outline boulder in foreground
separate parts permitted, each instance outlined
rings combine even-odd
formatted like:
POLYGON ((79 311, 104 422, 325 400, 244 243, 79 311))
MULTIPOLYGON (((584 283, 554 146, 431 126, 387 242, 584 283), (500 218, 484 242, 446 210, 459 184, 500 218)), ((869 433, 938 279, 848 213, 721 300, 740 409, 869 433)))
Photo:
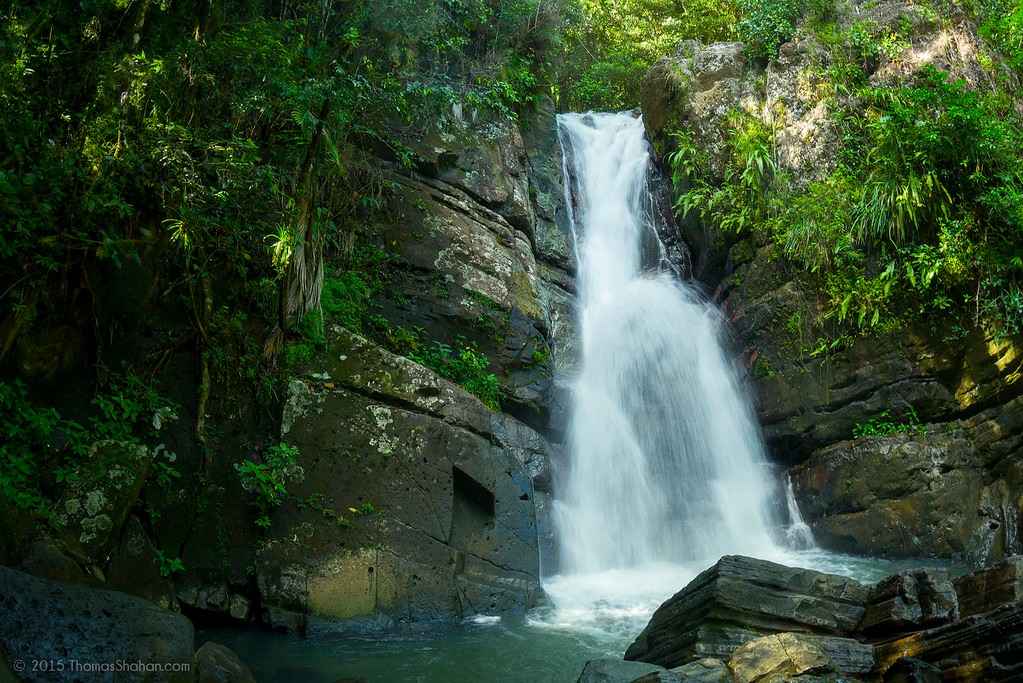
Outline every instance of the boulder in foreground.
POLYGON ((892 575, 870 587, 846 578, 744 557, 725 557, 660 606, 625 657, 670 668, 635 679, 636 683, 674 683, 678 681, 725 681, 729 683, 781 683, 785 681, 882 681, 886 683, 945 681, 1023 681, 1023 558, 1010 558, 996 566, 952 581, 945 570, 919 569, 892 575), (705 662, 716 662, 716 667, 693 668, 705 662))
POLYGON ((197 683, 255 683, 255 679, 251 671, 232 650, 220 644, 213 642, 207 642, 198 649, 194 656, 195 679, 197 683))
POLYGON ((845 636, 855 631, 864 614, 870 588, 852 579, 741 556, 725 556, 657 609, 647 626, 626 652, 625 659, 653 663, 672 668, 706 657, 728 660, 736 649, 748 642, 764 635, 787 632, 836 636, 845 636))
POLYGON ((121 671, 116 674, 117 681, 193 681, 191 667, 194 643, 194 629, 188 619, 143 599, 118 592, 42 579, 5 567, 0 567, 0 643, 10 662, 21 660, 27 663, 40 660, 63 662, 64 672, 33 671, 30 665, 21 676, 27 681, 84 680, 105 680, 110 674, 82 671, 75 675, 72 666, 114 665, 119 662, 134 665, 169 664, 174 671, 121 671))

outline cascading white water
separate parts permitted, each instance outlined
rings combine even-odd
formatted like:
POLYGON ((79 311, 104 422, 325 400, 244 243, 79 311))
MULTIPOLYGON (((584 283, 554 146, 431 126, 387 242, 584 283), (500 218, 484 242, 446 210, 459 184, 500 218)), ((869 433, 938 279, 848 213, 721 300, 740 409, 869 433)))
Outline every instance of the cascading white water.
POLYGON ((709 564, 725 553, 777 556, 766 516, 771 483, 757 426, 722 344, 720 314, 691 288, 664 271, 649 244, 658 242, 645 210, 650 159, 641 119, 631 114, 590 114, 562 114, 558 120, 568 173, 565 184, 574 187, 572 220, 578 256, 580 367, 573 389, 573 405, 569 436, 570 464, 557 493, 556 514, 563 572, 576 574, 648 566, 658 563, 709 564))
POLYGON ((786 504, 789 520, 785 532, 788 546, 795 549, 810 549, 816 546, 812 531, 803 518, 795 497, 791 477, 786 475, 786 504))

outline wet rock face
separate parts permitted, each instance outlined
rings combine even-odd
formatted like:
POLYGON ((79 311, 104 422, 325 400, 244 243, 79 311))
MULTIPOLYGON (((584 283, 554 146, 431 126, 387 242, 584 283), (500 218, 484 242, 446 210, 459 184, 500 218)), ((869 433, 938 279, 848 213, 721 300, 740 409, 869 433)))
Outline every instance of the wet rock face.
POLYGON ((539 429, 546 429, 550 420, 555 364, 571 363, 574 275, 574 257, 561 177, 561 157, 553 108, 549 104, 517 124, 450 119, 440 132, 423 141, 415 151, 418 164, 413 171, 395 169, 389 175, 397 191, 386 221, 373 228, 394 258, 384 268, 388 284, 374 302, 391 325, 423 330, 427 337, 450 343, 461 337, 472 342, 487 355, 506 392, 505 409, 539 429))
MULTIPOLYGON (((263 604, 294 614, 343 620, 377 614, 396 621, 446 620, 476 614, 523 612, 539 594, 539 564, 533 478, 546 470, 547 444, 539 434, 505 414, 492 412, 466 391, 412 362, 392 354, 340 328, 332 331, 326 365, 292 381, 282 423, 282 439, 300 448, 305 477, 294 493, 306 501, 304 506, 285 506, 274 515, 271 534, 256 558, 263 604)), ((268 616, 287 623, 287 613, 268 616)))
MULTIPOLYGON (((31 681, 80 680, 70 673, 71 659, 80 663, 153 662, 185 664, 185 669, 175 673, 121 672, 115 675, 118 681, 194 681, 193 675, 188 669, 193 657, 194 632, 191 623, 183 616, 160 608, 143 599, 117 592, 41 579, 0 566, 0 643, 9 661, 21 660, 27 663, 37 660, 64 661, 66 670, 57 676, 51 671, 33 671, 30 666, 18 676, 31 681)), ((83 676, 88 680, 99 680, 103 674, 90 673, 83 676)))
POLYGON ((966 617, 987 612, 1003 604, 1023 601, 1023 556, 1013 556, 985 570, 961 577, 954 582, 962 617, 966 617))
POLYGON ((968 419, 927 426, 926 433, 865 438, 840 442, 817 451, 808 460, 791 470, 794 489, 804 515, 823 545, 852 552, 891 556, 935 555, 966 558, 978 565, 1021 551, 1018 529, 1023 503, 1019 495, 1023 472, 1016 456, 1023 441, 1023 399, 1015 399, 999 407, 984 411, 968 419))

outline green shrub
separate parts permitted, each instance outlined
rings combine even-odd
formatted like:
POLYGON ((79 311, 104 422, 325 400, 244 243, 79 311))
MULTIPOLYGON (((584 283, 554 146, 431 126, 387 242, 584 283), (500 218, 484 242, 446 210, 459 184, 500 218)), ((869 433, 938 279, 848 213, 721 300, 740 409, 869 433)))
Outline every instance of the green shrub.
POLYGON ((556 92, 561 110, 619 110, 634 107, 639 103, 639 87, 645 72, 655 61, 676 51, 683 40, 697 40, 705 43, 735 39, 736 5, 732 0, 687 0, 683 3, 673 0, 579 0, 579 2, 564 2, 562 14, 566 20, 563 39, 554 66, 558 78, 556 92))
MULTIPOLYGON (((91 448, 96 442, 109 440, 154 447, 157 432, 176 417, 173 405, 134 376, 116 378, 105 391, 97 393, 92 402, 93 410, 85 424, 64 418, 54 409, 35 405, 30 399, 24 384, 19 381, 0 383, 0 432, 5 436, 0 442, 0 495, 16 508, 49 517, 63 486, 89 475, 103 474, 95 470, 102 465, 90 461, 91 448)), ((159 483, 166 485, 180 474, 171 464, 174 456, 163 449, 158 449, 160 456, 152 462, 159 483)))
POLYGON ((804 0, 739 0, 739 10, 741 18, 738 24, 738 33, 740 38, 746 45, 746 49, 752 56, 767 59, 776 57, 780 46, 793 36, 798 22, 805 8, 804 0))
POLYGON ((23 384, 15 380, 14 384, 0 383, 0 430, 5 435, 0 444, 0 495, 20 510, 47 513, 49 503, 41 489, 41 476, 40 467, 59 450, 56 446, 62 426, 77 436, 82 430, 76 423, 64 423, 55 409, 35 408, 29 401, 23 384))
POLYGON ((155 560, 162 577, 170 577, 178 573, 183 573, 186 569, 185 565, 179 557, 170 557, 160 550, 157 550, 155 560))
POLYGON ((856 424, 853 429, 853 438, 876 437, 883 437, 901 433, 918 434, 924 434, 927 430, 921 422, 915 410, 909 406, 904 417, 898 418, 893 416, 891 411, 887 410, 863 422, 856 424))
POLYGON ((772 153, 773 133, 762 120, 737 110, 729 116, 729 154, 722 181, 718 182, 708 176, 706 158, 684 134, 678 133, 674 136, 677 148, 668 158, 677 195, 675 210, 685 217, 695 212, 705 221, 726 233, 741 234, 764 222, 768 215, 770 188, 778 170, 772 153))
POLYGON ((496 375, 489 371, 489 359, 474 347, 462 341, 454 347, 435 341, 422 347, 408 356, 413 360, 435 371, 440 375, 457 383, 481 400, 486 406, 493 410, 500 410, 500 384, 496 375))
POLYGON ((271 523, 270 518, 271 512, 285 502, 288 494, 287 487, 290 483, 300 482, 304 477, 304 469, 297 463, 299 449, 284 442, 280 442, 270 447, 263 453, 261 461, 248 460, 234 464, 243 489, 251 495, 259 513, 255 524, 262 529, 268 529, 271 523))
POLYGON ((827 298, 826 319, 860 333, 892 332, 913 321, 957 318, 959 326, 983 326, 995 336, 1013 335, 1023 330, 1023 160, 1023 125, 1011 102, 999 94, 976 91, 932 68, 924 68, 911 83, 898 87, 872 87, 858 80, 851 89, 853 107, 836 115, 843 142, 834 171, 826 178, 795 189, 774 165, 772 132, 756 118, 738 112, 730 117, 729 151, 722 179, 710 177, 706 155, 683 130, 674 134, 674 150, 668 157, 676 193, 676 210, 683 216, 695 213, 720 234, 760 232, 774 240, 786 257, 808 272, 827 298))
POLYGON ((980 0, 976 9, 981 18, 980 34, 986 41, 1007 58, 1010 65, 1018 70, 1023 69, 1023 3, 1019 0, 980 0))

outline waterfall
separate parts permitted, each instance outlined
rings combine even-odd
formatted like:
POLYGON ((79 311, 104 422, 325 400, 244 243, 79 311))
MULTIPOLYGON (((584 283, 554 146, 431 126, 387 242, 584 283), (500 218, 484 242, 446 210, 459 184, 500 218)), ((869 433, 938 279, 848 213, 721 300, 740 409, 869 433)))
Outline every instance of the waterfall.
POLYGON ((631 113, 599 114, 561 114, 557 120, 565 158, 567 196, 578 257, 580 365, 573 381, 567 471, 559 477, 555 513, 563 572, 580 574, 635 568, 661 563, 709 565, 723 554, 738 553, 763 557, 778 555, 767 517, 771 481, 758 428, 733 364, 723 347, 721 315, 688 284, 678 281, 665 266, 649 213, 648 169, 651 162, 642 120, 631 113))
POLYGON ((804 521, 795 498, 791 477, 786 474, 786 501, 789 523, 785 531, 787 546, 794 549, 811 549, 816 546, 811 529, 804 521))

